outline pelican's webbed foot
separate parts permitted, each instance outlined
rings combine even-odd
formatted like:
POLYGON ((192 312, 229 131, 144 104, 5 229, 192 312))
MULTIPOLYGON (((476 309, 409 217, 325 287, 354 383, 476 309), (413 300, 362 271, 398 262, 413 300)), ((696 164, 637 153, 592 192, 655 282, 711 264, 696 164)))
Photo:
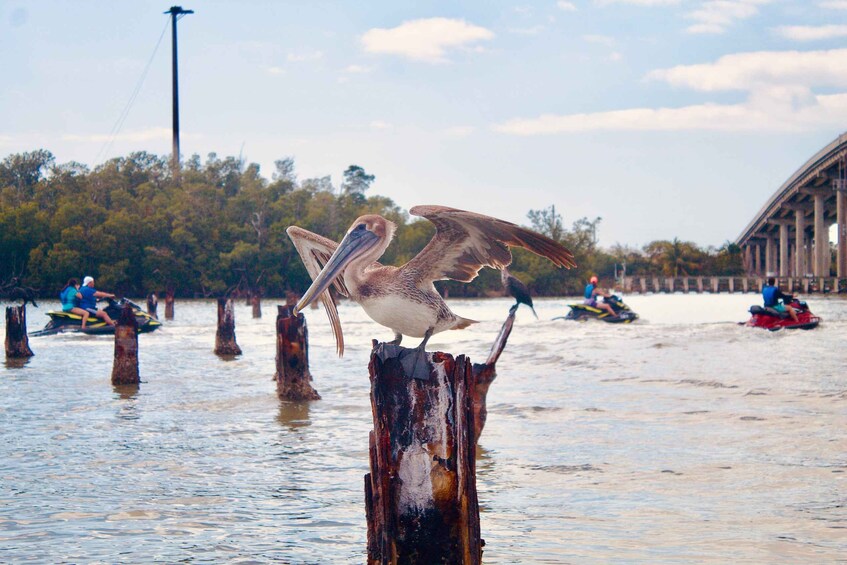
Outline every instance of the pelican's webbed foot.
POLYGON ((400 357, 400 361, 406 375, 419 380, 429 380, 431 375, 430 360, 430 355, 425 351, 425 347, 432 334, 432 329, 426 331, 423 341, 414 349, 405 349, 401 351, 400 357))

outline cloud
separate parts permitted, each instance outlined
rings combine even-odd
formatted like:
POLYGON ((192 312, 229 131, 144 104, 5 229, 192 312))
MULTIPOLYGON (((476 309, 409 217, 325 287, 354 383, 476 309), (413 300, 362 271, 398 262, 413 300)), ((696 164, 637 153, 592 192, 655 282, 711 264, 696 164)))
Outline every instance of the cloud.
POLYGON ((323 58, 323 52, 319 51, 310 51, 312 52, 288 53, 286 57, 288 62, 294 62, 294 63, 315 61, 323 58))
POLYGON ((112 141, 129 141, 133 142, 159 140, 172 138, 172 132, 170 128, 158 127, 154 127, 132 132, 121 133, 114 136, 107 134, 66 134, 62 135, 62 139, 66 141, 83 142, 91 142, 100 143, 112 141))
POLYGON ((285 74, 285 69, 281 67, 275 66, 271 66, 273 67, 268 67, 266 70, 268 74, 275 75, 280 75, 285 74))
POLYGON ((825 25, 823 26, 783 26, 775 28, 775 32, 785 38, 797 41, 811 41, 829 39, 843 37, 847 36, 847 25, 825 25))
POLYGON ((676 87, 684 87, 706 92, 744 90, 752 90, 773 85, 781 85, 831 87, 847 87, 847 49, 812 51, 771 51, 734 54, 723 56, 713 63, 686 65, 652 71, 645 78, 664 81, 676 87))
POLYGON ((364 66, 353 64, 347 66, 344 70, 344 72, 352 74, 366 74, 372 72, 372 67, 364 66))
POLYGON ((602 6, 614 4, 626 4, 640 6, 663 6, 676 5, 680 3, 680 0, 595 0, 596 3, 602 6))
POLYGON ((476 129, 472 126, 456 126, 445 129, 445 133, 449 136, 456 137, 466 137, 473 133, 476 129))
POLYGON ((847 89, 847 49, 801 52, 796 51, 743 53, 724 56, 712 63, 680 66, 652 71, 645 78, 700 92, 746 91, 748 95, 745 101, 735 104, 702 103, 676 108, 638 108, 589 113, 562 115, 547 114, 533 118, 516 118, 493 126, 494 131, 521 136, 592 131, 806 131, 847 121, 847 93, 821 95, 813 92, 815 88, 847 89))
POLYGON ((459 48, 469 44, 492 39, 495 34, 489 30, 460 20, 444 18, 431 18, 404 22, 397 27, 388 29, 376 28, 367 31, 361 38, 365 50, 370 53, 400 55, 415 60, 433 63, 441 63, 446 61, 446 50, 453 48, 459 48))
POLYGON ((387 122, 380 120, 375 120, 369 123, 369 128, 376 130, 381 130, 381 131, 393 129, 393 125, 387 122))
POLYGON ((722 34, 733 24, 738 20, 750 18, 758 13, 758 6, 769 4, 773 0, 705 0, 699 8, 687 14, 686 18, 696 21, 685 30, 692 34, 722 34))
POLYGON ((598 44, 610 47, 615 45, 615 40, 612 36, 608 36, 593 34, 587 34, 582 36, 582 39, 587 42, 592 43, 598 44))
POLYGON ((817 3, 819 7, 828 9, 847 10, 847 0, 825 0, 817 3))
POLYGON ((572 2, 564 0, 560 0, 557 2, 557 6, 560 10, 574 12, 572 11, 577 11, 576 5, 572 2))
POLYGON ((518 35, 526 35, 530 36, 537 35, 544 31, 545 27, 541 25, 537 25, 532 27, 526 28, 513 28, 509 29, 510 33, 518 35))

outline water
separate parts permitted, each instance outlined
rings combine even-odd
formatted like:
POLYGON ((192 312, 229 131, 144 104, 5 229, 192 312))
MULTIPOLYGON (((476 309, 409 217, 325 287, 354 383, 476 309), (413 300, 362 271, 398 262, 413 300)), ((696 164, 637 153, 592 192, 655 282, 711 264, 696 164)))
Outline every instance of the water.
MULTIPOLYGON (((477 478, 486 563, 820 563, 847 562, 847 380, 844 341, 847 331, 847 299, 811 296, 811 309, 825 320, 818 330, 771 333, 738 326, 755 295, 633 295, 625 299, 643 318, 630 326, 550 320, 565 313, 565 299, 537 299, 538 322, 523 306, 488 396, 489 419, 480 441, 477 478)), ((273 384, 275 302, 264 301, 264 319, 252 320, 249 307, 237 304, 236 335, 245 355, 224 361, 213 354, 216 311, 213 301, 176 301, 176 319, 155 333, 140 335, 140 367, 143 383, 135 394, 115 389, 109 384, 114 342, 108 337, 61 335, 31 339, 36 356, 21 368, 0 363, 0 562, 25 563, 269 563, 363 563, 365 559, 364 474, 368 471, 369 389, 366 369, 371 337, 390 339, 391 332, 370 322, 354 304, 340 306, 347 344, 346 358, 336 359, 328 324, 321 310, 308 310, 314 385, 324 400, 306 404, 280 403, 273 384)), ((510 305, 506 299, 450 301, 455 312, 482 322, 471 329, 434 335, 429 347, 484 360, 510 305)), ((41 328, 52 303, 29 309, 29 331, 41 328)))

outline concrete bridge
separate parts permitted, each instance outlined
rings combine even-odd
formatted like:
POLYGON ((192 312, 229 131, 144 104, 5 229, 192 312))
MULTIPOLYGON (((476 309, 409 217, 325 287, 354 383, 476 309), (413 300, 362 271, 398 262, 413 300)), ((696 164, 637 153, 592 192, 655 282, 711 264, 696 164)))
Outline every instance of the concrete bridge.
POLYGON ((831 250, 829 238, 830 227, 837 222, 836 275, 838 279, 847 279, 847 132, 816 153, 778 189, 735 241, 744 251, 745 268, 750 275, 802 278, 814 277, 820 280, 831 276, 831 250))

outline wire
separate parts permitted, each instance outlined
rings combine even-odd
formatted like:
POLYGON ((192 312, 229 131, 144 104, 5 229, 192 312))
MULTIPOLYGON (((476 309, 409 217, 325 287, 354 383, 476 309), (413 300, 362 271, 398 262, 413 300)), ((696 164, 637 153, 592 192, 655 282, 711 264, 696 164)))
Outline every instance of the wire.
POLYGON ((95 157, 94 162, 95 164, 99 162, 102 156, 104 159, 109 153, 113 144, 140 92, 164 36, 170 23, 170 19, 167 19, 164 27, 149 59, 126 105, 109 133, 109 137, 95 157))

